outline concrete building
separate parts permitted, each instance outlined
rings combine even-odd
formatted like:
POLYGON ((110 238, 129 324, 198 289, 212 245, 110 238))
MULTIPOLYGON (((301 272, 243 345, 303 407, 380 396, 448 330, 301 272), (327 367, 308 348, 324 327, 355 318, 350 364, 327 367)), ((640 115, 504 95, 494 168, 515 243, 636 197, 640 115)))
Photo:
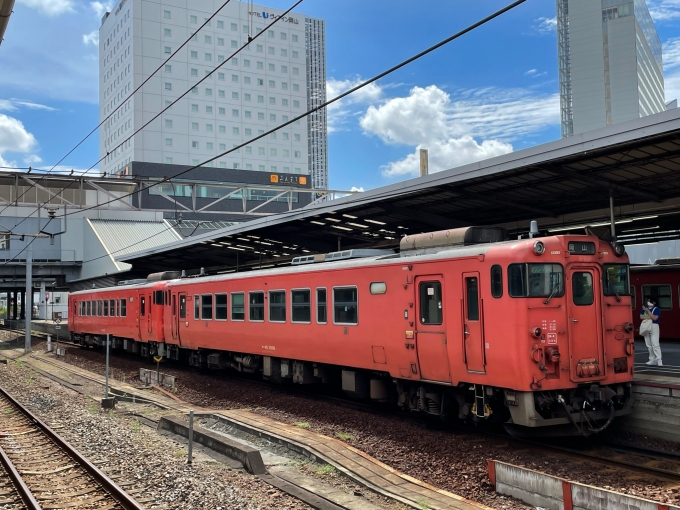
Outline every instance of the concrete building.
MULTIPOLYGON (((293 12, 282 18, 271 28, 267 28, 283 11, 253 5, 249 2, 231 2, 204 28, 197 30, 223 3, 216 0, 121 0, 112 12, 103 17, 100 29, 100 117, 102 121, 117 111, 100 129, 101 170, 108 174, 125 173, 132 161, 176 165, 196 165, 291 119, 324 102, 326 82, 324 21, 293 12), (141 132, 117 148, 129 136, 190 88, 191 92, 141 132), (193 34, 190 42, 184 47, 129 100, 129 95, 193 34), (221 64, 219 69, 199 86, 191 87, 221 64), (229 57, 246 43, 245 48, 234 58, 229 57), (249 39, 264 31, 262 35, 249 44, 249 39)), ((314 189, 328 189, 326 111, 321 110, 269 136, 206 165, 222 168, 308 176, 314 189)))
POLYGON ((557 0, 558 55, 560 83, 562 136, 565 137, 657 113, 666 110, 665 101, 661 43, 644 0, 557 0))

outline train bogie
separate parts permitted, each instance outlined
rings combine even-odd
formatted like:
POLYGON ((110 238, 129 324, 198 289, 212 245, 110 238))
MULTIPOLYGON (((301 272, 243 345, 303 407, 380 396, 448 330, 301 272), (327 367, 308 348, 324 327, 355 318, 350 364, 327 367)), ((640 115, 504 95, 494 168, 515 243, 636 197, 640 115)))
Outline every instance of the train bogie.
MULTIPOLYGON (((395 403, 405 409, 443 417, 457 417, 472 421, 492 421, 540 430, 563 424, 588 434, 629 409, 633 362, 633 331, 627 257, 609 243, 592 236, 558 236, 504 242, 502 229, 475 228, 405 237, 399 254, 338 252, 323 263, 305 259, 291 267, 222 275, 157 281, 148 284, 75 293, 70 296, 75 313, 68 318, 76 335, 102 335, 101 329, 136 346, 142 355, 159 355, 205 369, 232 370, 255 374, 276 383, 307 384, 333 384, 351 396, 395 403), (88 306, 105 298, 128 302, 131 314, 122 317, 87 316, 88 306)), ((88 307, 99 312, 99 304, 88 307)))

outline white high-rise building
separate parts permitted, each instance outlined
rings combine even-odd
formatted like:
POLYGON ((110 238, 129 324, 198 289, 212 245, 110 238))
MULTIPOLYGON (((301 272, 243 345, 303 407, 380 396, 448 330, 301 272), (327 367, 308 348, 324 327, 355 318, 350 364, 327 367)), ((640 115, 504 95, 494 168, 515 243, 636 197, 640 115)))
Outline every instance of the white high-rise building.
POLYGON ((564 137, 652 114, 666 110, 665 101, 661 43, 644 0, 557 0, 557 19, 562 133, 564 137))
MULTIPOLYGON (((103 121, 120 105, 115 115, 100 128, 101 171, 109 174, 124 173, 131 161, 192 165, 198 164, 289 120, 324 102, 326 98, 325 40, 324 21, 293 12, 268 27, 283 11, 253 5, 248 2, 232 1, 202 30, 197 29, 223 4, 223 0, 120 0, 112 12, 103 17, 100 29, 100 117, 103 121), (191 92, 117 150, 113 149, 191 87, 191 92), (132 97, 127 97, 145 80, 193 33, 191 41, 182 49, 132 97), (193 85, 223 62, 222 67, 198 86, 193 85), (234 57, 229 57, 258 33, 264 32, 234 57)), ((324 109, 220 159, 208 166, 311 176, 313 187, 321 189, 328 188, 326 113, 324 109)))

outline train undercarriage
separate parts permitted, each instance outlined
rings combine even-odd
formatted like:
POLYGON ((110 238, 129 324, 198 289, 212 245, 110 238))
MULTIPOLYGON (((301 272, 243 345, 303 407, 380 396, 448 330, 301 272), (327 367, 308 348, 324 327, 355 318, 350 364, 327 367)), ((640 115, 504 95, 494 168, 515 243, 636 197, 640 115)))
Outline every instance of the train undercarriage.
MULTIPOLYGON (((615 417, 629 413, 631 406, 631 384, 625 383, 609 386, 589 384, 557 391, 534 391, 524 392, 478 384, 460 383, 456 386, 392 378, 389 373, 274 357, 222 351, 193 350, 156 342, 136 342, 126 338, 111 337, 111 348, 146 357, 159 356, 204 370, 234 370, 241 373, 252 374, 276 384, 326 385, 339 389, 353 398, 393 404, 405 410, 439 418, 444 421, 455 419, 474 424, 491 423, 502 425, 512 435, 548 436, 581 435, 587 436, 601 431, 610 425, 615 417)), ((105 347, 106 337, 102 335, 72 334, 72 341, 88 347, 105 347)))

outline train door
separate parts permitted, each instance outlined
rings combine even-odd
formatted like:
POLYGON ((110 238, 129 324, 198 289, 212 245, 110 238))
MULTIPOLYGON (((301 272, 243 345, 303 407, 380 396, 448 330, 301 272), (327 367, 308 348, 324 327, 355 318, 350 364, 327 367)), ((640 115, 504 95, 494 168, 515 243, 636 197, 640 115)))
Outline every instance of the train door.
POLYGON ((416 278, 417 300, 417 310, 418 324, 416 332, 416 341, 418 358, 422 379, 445 382, 451 382, 450 370, 448 357, 447 342, 443 297, 444 288, 444 281, 441 275, 433 276, 420 276, 416 278))
POLYGON ((480 278, 478 272, 468 272, 463 274, 462 302, 464 349, 466 363, 468 372, 475 373, 485 373, 485 358, 482 310, 482 302, 480 296, 480 278))
POLYGON ((145 340, 145 333, 147 326, 148 315, 147 304, 147 299, 145 295, 141 294, 139 296, 139 330, 140 340, 145 340))
POLYGON ((567 280, 569 345, 570 357, 569 363, 571 380, 575 382, 583 382, 587 380, 597 379, 605 376, 606 368, 604 348, 604 338, 602 326, 601 279, 600 269, 597 265, 578 264, 568 267, 568 276, 567 280))
POLYGON ((173 295, 173 306, 172 327, 173 339, 181 346, 181 328, 186 319, 186 293, 180 293, 173 295))
POLYGON ((172 294, 171 301, 171 334, 173 342, 178 342, 178 312, 177 307, 178 305, 177 294, 172 294))

